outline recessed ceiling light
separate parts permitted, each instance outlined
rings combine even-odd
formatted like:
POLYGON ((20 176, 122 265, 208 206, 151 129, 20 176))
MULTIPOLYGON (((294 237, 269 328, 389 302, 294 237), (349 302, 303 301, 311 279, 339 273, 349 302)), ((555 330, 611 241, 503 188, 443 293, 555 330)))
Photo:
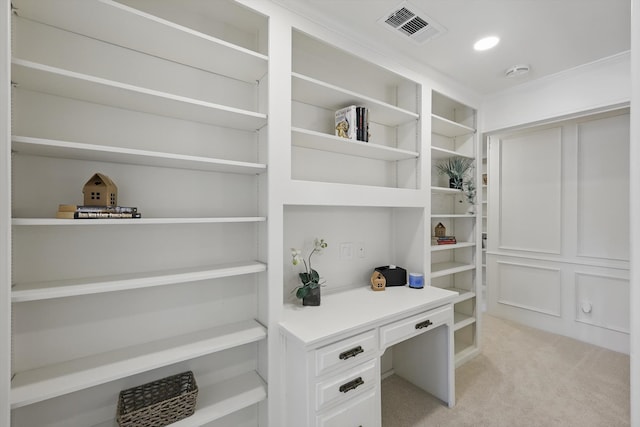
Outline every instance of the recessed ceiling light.
POLYGON ((477 51, 482 51, 490 49, 494 47, 498 44, 500 40, 498 37, 494 36, 491 36, 480 39, 474 44, 474 49, 477 51))

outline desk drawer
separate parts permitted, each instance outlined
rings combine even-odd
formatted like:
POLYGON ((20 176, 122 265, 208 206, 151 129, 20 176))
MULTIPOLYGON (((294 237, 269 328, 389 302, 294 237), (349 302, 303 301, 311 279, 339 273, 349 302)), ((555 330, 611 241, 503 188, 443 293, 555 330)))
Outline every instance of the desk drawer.
POLYGON ((319 349, 315 351, 316 369, 316 375, 320 376, 329 371, 343 367, 352 366, 366 359, 377 351, 377 342, 375 330, 372 330, 344 340, 343 340, 319 349))
POLYGON ((357 396, 370 389, 378 386, 379 382, 379 368, 377 364, 377 359, 374 359, 346 372, 319 383, 316 386, 316 410, 320 410, 330 404, 335 403, 345 402, 353 397, 357 396))
POLYGON ((378 427, 380 424, 380 412, 377 405, 376 389, 372 389, 359 397, 335 408, 317 417, 316 426, 319 427, 378 427))
POLYGON ((381 349, 383 350, 392 345, 435 328, 444 323, 452 319, 453 313, 451 306, 449 305, 445 307, 431 310, 384 326, 380 328, 380 339, 381 349))

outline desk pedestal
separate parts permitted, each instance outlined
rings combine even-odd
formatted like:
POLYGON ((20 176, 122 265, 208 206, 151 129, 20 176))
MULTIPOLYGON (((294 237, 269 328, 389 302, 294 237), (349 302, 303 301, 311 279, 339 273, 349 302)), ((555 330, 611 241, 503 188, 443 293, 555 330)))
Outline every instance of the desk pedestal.
POLYGON ((281 325, 285 378, 285 418, 287 427, 381 426, 380 381, 380 356, 393 346, 393 369, 396 374, 437 397, 452 407, 455 402, 455 394, 452 303, 457 293, 438 288, 411 289, 407 287, 396 287, 377 293, 367 287, 325 296, 320 307, 289 306, 285 308, 281 325))

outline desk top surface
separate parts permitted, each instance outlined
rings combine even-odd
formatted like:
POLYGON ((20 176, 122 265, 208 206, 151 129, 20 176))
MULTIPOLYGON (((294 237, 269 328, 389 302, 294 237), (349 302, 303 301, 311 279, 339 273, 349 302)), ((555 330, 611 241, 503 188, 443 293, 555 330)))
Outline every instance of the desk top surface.
POLYGON ((435 287, 427 286, 421 289, 414 289, 406 286, 396 287, 388 287, 383 291, 373 291, 368 285, 350 290, 322 296, 321 305, 316 307, 303 306, 299 304, 285 304, 282 315, 281 326, 285 333, 295 338, 305 345, 309 346, 335 336, 362 329, 368 326, 375 327, 400 318, 443 305, 452 302, 459 293, 435 287))

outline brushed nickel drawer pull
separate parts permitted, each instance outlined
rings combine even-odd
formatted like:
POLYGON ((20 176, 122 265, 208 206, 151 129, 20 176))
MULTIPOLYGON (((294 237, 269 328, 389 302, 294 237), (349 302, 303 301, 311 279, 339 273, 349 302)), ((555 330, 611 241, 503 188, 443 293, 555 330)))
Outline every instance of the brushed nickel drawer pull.
POLYGON ((420 322, 415 325, 415 329, 420 329, 425 328, 433 324, 430 320, 425 320, 427 321, 420 322))
POLYGON ((345 393, 346 393, 351 390, 353 390, 360 386, 364 384, 362 377, 357 377, 357 378, 340 386, 339 391, 345 393))
POLYGON ((339 354, 339 359, 344 360, 357 356, 359 354, 364 352, 363 348, 361 346, 356 347, 339 354))

